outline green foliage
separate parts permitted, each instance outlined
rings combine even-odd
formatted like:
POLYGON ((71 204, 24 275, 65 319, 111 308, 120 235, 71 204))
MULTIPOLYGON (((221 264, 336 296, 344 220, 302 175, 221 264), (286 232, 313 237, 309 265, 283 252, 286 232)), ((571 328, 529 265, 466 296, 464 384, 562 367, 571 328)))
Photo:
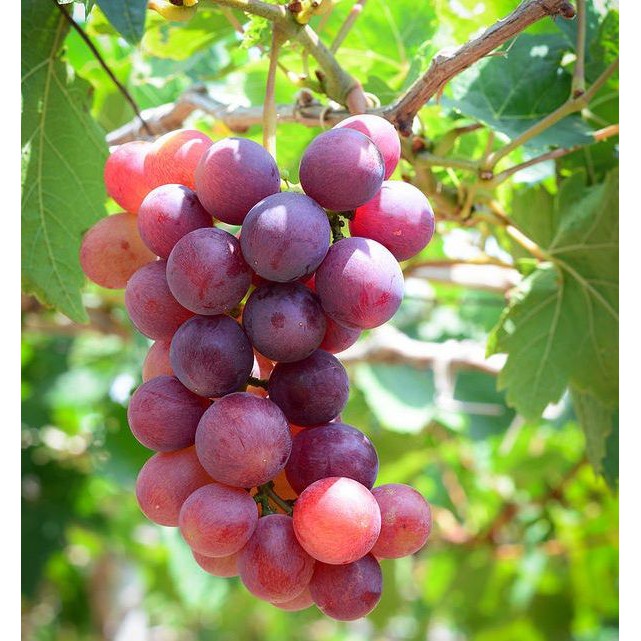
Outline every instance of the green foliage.
POLYGON ((23 118, 22 137, 22 262, 23 288, 38 295, 41 300, 55 306, 74 320, 86 320, 86 313, 79 297, 84 278, 79 267, 78 255, 82 234, 104 214, 105 193, 101 178, 107 149, 102 132, 89 115, 89 84, 71 74, 60 57, 60 50, 69 27, 55 5, 34 0, 25 0, 22 5, 22 65, 23 118))
POLYGON ((145 28, 145 21, 147 9, 147 0, 95 0, 115 29, 130 43, 134 44, 140 41, 143 35, 145 28))

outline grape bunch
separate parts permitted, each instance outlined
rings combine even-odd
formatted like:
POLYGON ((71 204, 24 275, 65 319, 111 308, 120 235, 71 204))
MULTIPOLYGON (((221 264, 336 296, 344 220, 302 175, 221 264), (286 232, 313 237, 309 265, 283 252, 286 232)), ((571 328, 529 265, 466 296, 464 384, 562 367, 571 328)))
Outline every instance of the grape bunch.
POLYGON ((355 343, 362 331, 382 325, 396 313, 403 296, 403 276, 399 264, 427 246, 434 232, 434 215, 425 196, 410 184, 389 179, 400 158, 400 143, 393 125, 374 115, 353 116, 313 139, 300 162, 300 187, 281 191, 281 178, 275 161, 261 146, 247 139, 229 138, 213 142, 200 131, 178 130, 151 142, 137 141, 118 146, 106 161, 106 191, 124 211, 99 221, 84 237, 79 258, 85 274, 102 287, 125 289, 125 306, 135 327, 153 342, 143 364, 143 384, 132 394, 127 417, 135 439, 155 453, 141 468, 135 491, 142 512, 156 524, 179 528, 198 565, 218 577, 239 576, 250 593, 284 610, 301 610, 316 604, 323 613, 338 620, 352 620, 369 614, 381 598, 382 578, 379 561, 413 554, 423 547, 431 530, 431 507, 417 491, 404 484, 375 486, 379 463, 376 449, 366 434, 340 420, 350 392, 347 373, 335 355, 355 343), (348 219, 350 236, 341 233, 348 219))

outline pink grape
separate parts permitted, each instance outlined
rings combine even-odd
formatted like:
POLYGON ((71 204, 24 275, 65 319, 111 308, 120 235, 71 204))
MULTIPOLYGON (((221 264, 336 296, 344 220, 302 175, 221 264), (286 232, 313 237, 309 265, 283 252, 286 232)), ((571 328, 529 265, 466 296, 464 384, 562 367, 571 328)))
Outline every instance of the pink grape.
POLYGON ((345 127, 353 129, 362 133, 370 138, 376 146, 382 155, 385 166, 385 171, 384 178, 388 179, 391 175, 398 164, 401 152, 401 148, 399 136, 394 126, 387 120, 379 116, 372 114, 358 114, 347 118, 338 123, 334 128, 341 128, 345 127))
POLYGON ((295 504, 293 514, 294 531, 301 546, 314 558, 324 563, 335 564, 346 564, 361 558, 371 550, 378 538, 381 526, 381 514, 377 503, 370 491, 364 486, 353 479, 341 477, 329 477, 317 481, 306 488, 300 495, 295 504))
POLYGON ((422 192, 411 184, 401 181, 385 181, 380 191, 368 202, 356 209, 355 216, 349 223, 351 236, 359 236, 377 241, 389 250, 398 261, 403 261, 413 257, 428 245, 434 233, 435 225, 434 214, 428 200, 422 192))
POLYGON ((194 444, 194 439, 199 420, 210 403, 184 387, 177 378, 168 376, 159 376, 144 383, 135 391, 131 398, 127 413, 129 424, 133 434, 140 443, 152 450, 165 452, 182 449, 194 444))
POLYGON ((130 213, 136 214, 144 198, 153 187, 149 181, 145 171, 145 159, 152 146, 151 142, 141 141, 131 141, 118 146, 107 159, 104 170, 104 182, 108 195, 115 200, 117 204, 130 213))
POLYGON ((128 282, 125 291, 125 306, 134 325, 141 333, 155 340, 164 339, 170 339, 176 331, 185 321, 193 316, 193 312, 185 308, 176 301, 167 284, 166 271, 166 261, 159 260, 147 264, 137 270, 128 282))
POLYGON ((211 478, 205 471, 198 460, 194 446, 180 450, 169 452, 161 452, 154 455, 144 464, 138 475, 136 483, 136 494, 139 505, 143 513, 152 521, 161 525, 177 527, 180 510, 184 502, 192 492, 202 486, 212 482, 211 478))
POLYGON ((315 604, 308 586, 298 595, 289 601, 273 603, 274 606, 285 611, 298 611, 306 609, 315 604))
POLYGON ((223 557, 214 557, 206 556, 192 550, 192 555, 199 566, 208 573, 218 577, 227 578, 239 575, 238 564, 239 552, 223 557))
POLYGON ((243 583, 251 593, 259 598, 273 603, 288 602, 298 596, 308 585, 314 571, 314 560, 303 549, 298 542, 294 533, 291 516, 272 514, 261 518, 250 540, 240 552, 238 565, 240 577, 243 583))
POLYGON ((201 463, 207 472, 216 480, 231 486, 250 488, 267 483, 283 470, 291 451, 292 443, 288 423, 279 408, 269 400, 247 393, 234 393, 217 400, 201 418, 196 434, 196 450, 201 463))
POLYGON ((83 239, 79 255, 81 268, 88 278, 102 287, 113 289, 123 289, 130 277, 142 266, 155 260, 156 256, 145 244, 141 238, 137 226, 137 216, 124 212, 108 216, 100 220, 88 230, 83 239))
POLYGON ((352 210, 370 200, 379 190, 384 179, 385 167, 380 151, 369 138, 360 132, 349 128, 341 128, 328 130, 314 138, 305 151, 301 160, 299 173, 301 185, 305 193, 326 209, 337 211, 345 211, 352 210))
POLYGON ((158 340, 152 344, 148 351, 142 366, 142 380, 145 382, 155 377, 163 375, 175 376, 169 358, 170 341, 166 340, 158 340))
POLYGON ((139 209, 138 216, 138 228, 143 241, 154 253, 163 258, 167 259, 175 244, 188 233, 197 229, 211 227, 213 223, 212 218, 199 202, 195 193, 190 189, 180 184, 166 184, 153 189, 144 199, 139 209))
POLYGON ((352 237, 342 239, 332 245, 325 259, 316 272, 315 282, 317 294, 326 313, 340 324, 349 328, 366 329, 377 327, 388 321, 398 309, 403 298, 404 286, 403 274, 394 256, 378 242, 364 238, 352 237))
POLYGON ((381 531, 378 539, 372 550, 372 554, 379 558, 400 558, 417 552, 424 546, 430 533, 432 525, 432 518, 430 506, 417 490, 404 484, 388 484, 376 487, 372 491, 381 511, 381 531))
POLYGON ((197 130, 187 129, 179 129, 168 133, 161 136, 153 142, 145 160, 145 170, 148 180, 152 187, 173 183, 187 186, 191 189, 195 189, 195 170, 201 158, 213 143, 207 135, 197 130))
POLYGON ((345 327, 341 325, 328 316, 326 316, 326 329, 325 334, 319 348, 333 354, 339 353, 345 350, 352 345, 356 343, 362 332, 358 329, 345 327))
POLYGON ((261 200, 280 191, 280 177, 276 163, 270 154, 258 144, 248 139, 231 137, 215 142, 201 158, 196 169, 195 176, 196 191, 201 202, 207 211, 217 219, 232 225, 240 225, 251 208, 261 200))
POLYGON ((322 563, 316 563, 315 570, 309 588, 312 596, 316 604, 325 615, 341 621, 351 621, 365 616, 371 612, 379 602, 382 592, 382 574, 379 563, 373 556, 368 555, 347 565, 330 565, 322 563))
POLYGON ((192 550, 206 556, 217 557, 226 557, 239 551, 251 537, 258 523, 258 511, 255 502, 246 490, 227 486, 214 482, 196 489, 184 502, 179 515, 179 527, 183 537, 192 550))

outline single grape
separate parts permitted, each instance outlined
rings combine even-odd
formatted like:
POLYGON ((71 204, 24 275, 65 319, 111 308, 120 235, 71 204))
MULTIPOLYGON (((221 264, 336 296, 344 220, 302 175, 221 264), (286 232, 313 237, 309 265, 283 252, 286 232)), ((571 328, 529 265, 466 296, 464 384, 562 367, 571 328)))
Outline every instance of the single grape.
POLYGON ((288 424, 283 414, 276 405, 269 400, 246 393, 234 393, 217 400, 201 418, 196 434, 196 450, 201 463, 207 472, 216 480, 231 486, 249 488, 267 483, 282 471, 290 454, 292 444, 288 424))
POLYGON ((128 420, 132 433, 139 442, 150 449, 164 452, 178 450, 193 445, 198 423, 205 410, 210 405, 209 401, 198 396, 183 386, 177 378, 169 376, 159 376, 142 384, 132 395, 127 412, 128 420))
POLYGON ((152 344, 148 351, 142 366, 142 381, 146 382, 151 379, 158 376, 164 375, 175 376, 169 358, 170 340, 158 340, 152 344))
POLYGON ((193 316, 193 312, 185 308, 176 301, 168 287, 166 275, 166 261, 158 260, 147 264, 137 270, 127 283, 125 291, 125 306, 134 325, 141 333, 155 340, 163 339, 168 340, 185 321, 193 316))
POLYGON ((255 272, 269 281, 282 282, 289 282, 312 274, 327 254, 330 243, 330 225, 326 214, 322 208, 308 196, 292 192, 282 192, 268 197, 256 204, 248 214, 242 227, 240 239, 242 251, 246 261, 255 272))
POLYGON ((213 144, 202 157, 196 169, 195 176, 196 192, 205 209, 217 219, 229 224, 236 225, 242 224, 249 210, 261 200, 280 191, 280 177, 276 163, 270 154, 258 144, 248 139, 231 137, 219 141, 213 144))
POLYGON ((385 167, 380 151, 368 137, 358 131, 348 128, 327 130, 314 138, 303 154, 299 170, 300 182, 306 194, 312 198, 323 207, 335 211, 345 211, 352 210, 370 200, 379 190, 384 179, 385 167))
POLYGON ((250 540, 240 552, 238 565, 240 578, 249 591, 259 598, 274 603, 290 601, 299 595, 308 585, 314 571, 314 560, 305 552, 296 539, 290 517, 285 515, 271 514, 261 518, 250 540))
POLYGON ((378 458, 375 448, 369 438, 357 429, 344 423, 330 423, 323 426, 306 429, 293 439, 292 451, 285 469, 287 478, 293 489, 299 494, 314 482, 327 477, 347 477, 357 481, 369 489, 374 485, 378 471, 378 458))
POLYGON ((398 164, 401 152, 401 148, 399 136, 394 126, 386 119, 373 114, 359 114, 346 118, 333 127, 336 129, 345 127, 356 130, 370 138, 380 152, 384 162, 385 168, 384 179, 387 180, 391 175, 398 164))
POLYGON ((278 363, 274 369, 268 383, 269 398, 280 407, 289 421, 304 427, 321 425, 330 421, 340 414, 347 402, 349 394, 349 380, 344 367, 334 356, 322 350, 316 350, 308 358, 292 363, 278 363))
POLYGON ((191 391, 203 397, 214 398, 220 397, 235 391, 246 383, 253 366, 253 353, 251 345, 239 324, 228 316, 195 316, 181 326, 176 332, 172 340, 170 350, 170 362, 177 378, 191 391))
POLYGON ((357 341, 361 334, 361 330, 353 328, 348 328, 341 325, 328 316, 326 316, 326 329, 325 334, 319 348, 333 354, 339 353, 345 350, 357 341))
POLYGON ((365 616, 371 612, 379 602, 382 592, 382 573, 378 561, 370 554, 354 562, 346 565, 332 565, 321 563, 317 563, 309 586, 311 594, 317 606, 325 615, 341 621, 351 621, 365 616))
POLYGON ((295 504, 293 512, 293 524, 297 539, 303 548, 314 558, 324 563, 335 564, 347 564, 361 558, 371 550, 378 538, 381 526, 381 514, 377 503, 371 492, 364 486, 353 479, 341 477, 329 477, 317 481, 306 488, 300 495, 295 504))
POLYGON ((179 515, 179 525, 182 536, 190 547, 197 553, 212 557, 226 557, 240 551, 253 534, 258 522, 258 512, 255 502, 246 490, 227 486, 214 482, 196 489, 184 502, 179 515))
POLYGON ((194 446, 191 446, 181 450, 154 454, 143 466, 138 475, 135 489, 138 502, 142 511, 151 521, 164 526, 178 526, 179 513, 183 503, 194 490, 213 481, 198 461, 194 446))
POLYGON ((395 258, 387 249, 377 242, 366 238, 353 237, 341 239, 332 246, 325 259, 316 272, 316 290, 325 312, 340 324, 349 328, 364 329, 374 328, 383 324, 391 318, 399 308, 403 297, 404 285, 403 274, 395 258))
POLYGON ((428 200, 422 192, 411 184, 401 181, 385 181, 380 190, 373 199, 356 209, 355 216, 349 223, 351 236, 359 236, 377 241, 389 250, 398 261, 403 261, 413 257, 428 245, 433 235, 435 227, 434 214, 428 200))
POLYGON ((193 557, 200 567, 208 573, 218 577, 226 578, 238 576, 238 564, 239 552, 223 557, 214 557, 206 556, 192 550, 193 557))
POLYGON ((298 595, 289 601, 273 603, 274 606, 285 611, 300 611, 308 608, 315 604, 308 586, 298 595))
POLYGON ((378 504, 381 512, 381 531, 378 539, 372 550, 372 554, 379 558, 398 558, 412 554, 420 550, 425 544, 430 533, 432 525, 432 518, 430 506, 417 490, 404 484, 385 484, 372 489, 372 493, 378 504))
POLYGON ((179 129, 168 133, 161 136, 153 142, 145 160, 145 172, 152 187, 173 183, 187 186, 191 189, 195 189, 195 170, 201 158, 213 143, 207 135, 197 130, 185 129, 179 129))
POLYGON ((308 357, 320 344, 325 333, 326 321, 318 298, 306 287, 298 283, 275 283, 258 287, 250 296, 244 308, 242 322, 245 330, 254 348, 269 359, 281 362, 292 362, 308 357))
POLYGON ((130 213, 136 214, 144 198, 152 188, 145 171, 145 159, 152 146, 151 142, 143 141, 131 141, 118 146, 107 159, 104 170, 104 182, 108 195, 115 200, 117 204, 130 213))
POLYGON ((239 241, 226 231, 216 228, 205 228, 192 231, 181 238, 172 250, 167 263, 167 279, 171 292, 183 306, 199 314, 212 315, 227 313, 239 304, 248 291, 251 283, 251 270, 245 262, 241 253, 239 241))
POLYGON ((188 233, 197 229, 211 227, 213 223, 212 218, 199 202, 195 192, 185 186, 177 184, 167 184, 155 188, 146 196, 141 205, 138 214, 138 227, 140 235, 144 242, 154 253, 163 258, 167 259, 175 244, 188 233))
POLYGON ((102 287, 113 289, 123 289, 130 277, 142 266, 155 260, 156 256, 145 244, 139 235, 136 216, 126 212, 108 216, 100 220, 88 230, 83 239, 79 255, 81 268, 88 278, 102 287))

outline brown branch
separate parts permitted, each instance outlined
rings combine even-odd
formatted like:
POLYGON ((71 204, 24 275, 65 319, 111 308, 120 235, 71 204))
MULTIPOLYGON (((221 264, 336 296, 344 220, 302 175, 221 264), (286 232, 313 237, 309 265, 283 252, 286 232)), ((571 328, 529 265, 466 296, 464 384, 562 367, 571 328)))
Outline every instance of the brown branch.
POLYGON ((530 0, 521 4, 508 16, 465 44, 453 50, 443 50, 434 57, 427 72, 412 85, 409 90, 385 111, 385 116, 394 123, 401 133, 406 136, 411 134, 413 119, 418 112, 432 97, 440 92, 448 81, 481 59, 537 21, 548 16, 561 16, 569 19, 575 15, 574 7, 566 0, 530 0))
POLYGON ((517 270, 510 266, 484 263, 473 264, 469 262, 463 263, 459 261, 432 261, 409 266, 403 270, 405 277, 411 276, 437 282, 457 285, 468 288, 504 293, 519 283, 521 278, 517 270))
POLYGON ((339 48, 347 36, 354 23, 361 13, 366 2, 366 0, 357 0, 348 14, 339 31, 331 44, 330 49, 331 53, 335 53, 339 48))

